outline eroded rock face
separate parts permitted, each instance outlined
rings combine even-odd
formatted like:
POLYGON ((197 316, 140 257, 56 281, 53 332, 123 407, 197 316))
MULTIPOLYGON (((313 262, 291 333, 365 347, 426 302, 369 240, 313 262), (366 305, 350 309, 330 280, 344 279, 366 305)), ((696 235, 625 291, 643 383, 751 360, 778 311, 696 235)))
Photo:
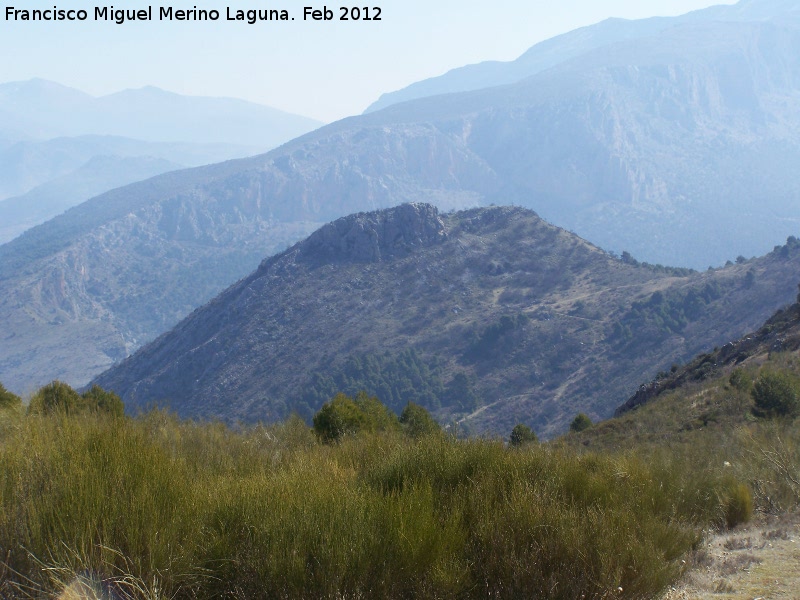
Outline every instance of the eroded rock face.
POLYGON ((433 205, 418 203, 408 203, 389 210, 367 213, 360 213, 339 219, 319 229, 302 246, 299 259, 306 262, 332 262, 337 261, 378 262, 387 257, 405 256, 412 248, 429 246, 444 241, 447 236, 444 224, 437 209, 433 205))

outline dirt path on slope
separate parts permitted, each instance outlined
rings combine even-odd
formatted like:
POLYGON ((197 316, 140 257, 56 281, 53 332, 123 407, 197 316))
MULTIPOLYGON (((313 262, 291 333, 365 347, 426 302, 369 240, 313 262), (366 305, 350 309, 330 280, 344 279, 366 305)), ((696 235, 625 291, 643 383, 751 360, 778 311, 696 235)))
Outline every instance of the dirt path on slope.
POLYGON ((711 537, 693 559, 693 564, 681 583, 668 591, 660 600, 800 600, 800 513, 779 518, 761 519, 750 525, 711 537))

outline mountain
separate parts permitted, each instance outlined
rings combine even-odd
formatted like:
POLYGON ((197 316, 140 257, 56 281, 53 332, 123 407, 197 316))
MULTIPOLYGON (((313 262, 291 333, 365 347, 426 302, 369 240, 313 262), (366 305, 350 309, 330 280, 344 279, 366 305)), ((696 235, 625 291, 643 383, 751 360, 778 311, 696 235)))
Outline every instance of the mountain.
POLYGON ((77 169, 65 175, 53 179, 20 196, 0 201, 0 244, 7 242, 33 226, 42 223, 89 198, 93 197, 105 191, 172 170, 178 169, 182 166, 163 159, 145 157, 95 156, 77 169))
POLYGON ((56 138, 51 140, 14 142, 0 148, 0 244, 7 242, 31 227, 51 219, 69 208, 106 191, 171 170, 198 165, 202 165, 257 153, 258 148, 212 143, 165 143, 147 142, 112 136, 81 136, 69 138, 56 138))
POLYGON ((93 381, 120 394, 131 411, 163 403, 182 416, 250 421, 279 419, 294 411, 309 415, 338 391, 368 390, 397 411, 410 399, 429 408, 443 421, 456 420, 471 432, 508 432, 516 422, 526 422, 543 436, 560 432, 578 411, 605 418, 645 376, 751 328, 794 295, 800 245, 795 239, 763 258, 702 273, 651 266, 616 258, 522 208, 497 207, 443 214, 430 205, 408 204, 392 209, 348 216, 325 226, 286 251, 262 262, 258 269, 179 323, 176 327, 93 381))
POLYGON ((716 21, 742 21, 771 20, 783 15, 799 16, 800 4, 795 0, 746 0, 734 5, 715 6, 674 17, 657 17, 639 20, 629 20, 613 18, 554 37, 533 46, 517 59, 509 62, 489 61, 457 68, 442 75, 414 83, 400 90, 384 94, 374 103, 367 108, 365 112, 373 112, 398 103, 430 96, 470 91, 514 83, 605 46, 625 41, 639 39, 655 35, 668 29, 690 23, 716 21))
MULTIPOLYGON (((757 329, 714 347, 708 346, 684 365, 676 365, 644 384, 616 410, 613 417, 579 433, 571 433, 562 440, 569 445, 599 449, 635 449, 638 453, 647 448, 686 448, 690 453, 702 452, 712 449, 727 461, 745 463, 748 455, 758 455, 772 461, 772 453, 763 450, 775 442, 782 451, 781 428, 792 429, 792 420, 780 419, 778 428, 772 418, 756 418, 753 394, 754 383, 762 376, 777 374, 791 385, 797 386, 800 349, 800 304, 794 303, 780 309, 757 329)), ((773 497, 756 483, 753 488, 773 507, 781 502, 778 496, 773 497)), ((779 471, 767 476, 767 480, 780 481, 781 473, 779 463, 772 463, 779 471)))
POLYGON ((788 17, 785 21, 701 22, 670 28, 654 36, 610 45, 512 85, 406 102, 366 116, 384 120, 430 122, 464 142, 467 149, 479 157, 506 186, 506 199, 534 208, 540 215, 608 249, 629 251, 648 261, 699 267, 722 263, 733 254, 764 254, 775 242, 797 232, 799 215, 796 201, 800 186, 792 166, 800 157, 798 94, 800 87, 800 28, 788 17))
MULTIPOLYGON (((800 28, 790 17, 736 21, 699 21, 667 29, 652 36, 612 44, 508 86, 420 99, 321 127, 266 154, 164 176, 104 194, 0 247, 0 293, 21 300, 0 305, 0 319, 17 332, 14 344, 0 345, 0 379, 20 392, 59 375, 77 386, 167 329, 199 305, 256 267, 260 259, 311 232, 313 226, 353 213, 424 201, 446 210, 501 204, 518 204, 602 247, 652 263, 705 268, 738 257, 762 255, 798 231, 800 180, 795 166, 800 160, 800 28), (201 291, 192 278, 208 278, 207 272, 190 273, 230 253, 246 257, 235 269, 213 268, 213 283, 201 291), (91 366, 81 365, 67 349, 77 335, 94 358, 91 366), (74 284, 52 288, 55 300, 41 294, 43 273, 74 284), (102 326, 114 342, 103 342, 90 331, 102 326), (35 314, 39 338, 30 334, 29 314, 35 314), (165 280, 172 268, 186 274, 179 279, 165 280), (178 309, 165 289, 182 300, 178 309), (146 267, 159 274, 148 282, 146 267), (62 303, 77 308, 63 313, 62 303), (132 319, 144 314, 143 325, 132 319)), ((772 3, 756 1, 735 6, 765 14, 773 10, 772 3)))
MULTIPOLYGON (((185 167, 204 165, 256 154, 264 148, 236 145, 212 143, 168 143, 148 142, 122 137, 103 135, 82 135, 75 137, 62 137, 45 140, 30 140, 9 142, 4 146, 0 145, 0 201, 11 197, 23 195, 37 187, 85 168, 92 160, 110 157, 142 159, 147 160, 159 159, 185 167)), ((87 200, 92 196, 86 196, 81 200, 87 200)))
POLYGON ((236 195, 215 188, 217 178, 237 173, 235 161, 195 170, 175 171, 101 195, 28 232, 0 247, 0 313, 4 327, 3 342, 0 346, 0 380, 23 393, 55 377, 79 385, 163 331, 257 265, 260 259, 312 231, 318 224, 297 219, 288 223, 273 215, 272 204, 254 195, 236 195), (80 356, 73 350, 81 345, 80 356))
POLYGON ((27 81, 0 84, 0 126, 8 123, 35 139, 87 135, 111 135, 158 142, 222 143, 268 149, 322 125, 318 121, 238 99, 184 96, 152 87, 124 91, 100 97, 94 97, 80 91, 47 80, 34 79, 27 81))
POLYGON ((156 158, 173 163, 174 168, 207 164, 257 154, 319 126, 319 122, 236 99, 187 97, 150 87, 125 91, 98 98, 49 81, 35 80, 0 84, 0 201, 14 197, 13 208, 3 208, 1 244, 29 227, 53 217, 68 208, 110 189, 144 178, 163 172, 162 168, 154 168, 156 158), (104 161, 102 171, 96 169, 104 161), (123 159, 114 163, 112 157, 123 159))

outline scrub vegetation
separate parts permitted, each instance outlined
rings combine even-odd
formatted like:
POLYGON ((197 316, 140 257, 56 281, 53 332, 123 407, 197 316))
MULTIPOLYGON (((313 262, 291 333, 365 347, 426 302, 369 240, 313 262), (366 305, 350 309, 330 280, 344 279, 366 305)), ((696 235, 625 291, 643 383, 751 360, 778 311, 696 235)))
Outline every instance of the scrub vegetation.
MULTIPOLYGON (((82 585, 130 598, 364 598, 519 598, 650 598, 681 575, 682 558, 700 543, 705 529, 732 527, 752 516, 753 498, 746 473, 725 468, 709 444, 703 454, 662 450, 608 452, 575 448, 564 439, 545 444, 507 444, 500 440, 461 439, 432 425, 422 407, 411 405, 401 420, 373 397, 339 395, 326 404, 329 415, 347 424, 330 430, 319 417, 313 429, 296 416, 276 426, 237 428, 218 423, 184 421, 162 411, 132 417, 121 416, 108 396, 95 389, 92 396, 107 399, 87 410, 25 408, 15 401, 3 406, 0 433, 0 591, 4 597, 43 597, 82 585)), ((66 397, 66 385, 50 385, 34 397, 41 398, 55 387, 66 397)))

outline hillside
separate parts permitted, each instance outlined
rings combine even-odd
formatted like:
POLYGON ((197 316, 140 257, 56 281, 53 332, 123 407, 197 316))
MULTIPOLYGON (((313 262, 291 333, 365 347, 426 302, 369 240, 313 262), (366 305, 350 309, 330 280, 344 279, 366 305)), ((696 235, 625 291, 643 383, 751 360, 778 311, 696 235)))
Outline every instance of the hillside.
POLYGON ((671 391, 687 387, 694 383, 728 374, 736 367, 762 363, 774 353, 796 353, 800 348, 800 304, 796 303, 779 311, 764 323, 761 328, 737 340, 729 342, 697 357, 685 365, 646 384, 642 385, 636 393, 617 409, 615 415, 620 416, 650 402, 671 391))
MULTIPOLYGON (((56 377, 78 386, 173 325, 192 310, 256 267, 261 259, 309 233, 319 224, 301 220, 285 223, 272 213, 272 205, 253 196, 232 197, 207 191, 180 192, 199 180, 195 171, 174 171, 103 195, 29 231, 0 248, 0 313, 5 328, 0 349, 0 381, 22 394, 56 377), (80 355, 74 352, 76 345, 82 348, 80 355)), ((205 169, 207 185, 213 186, 214 177, 230 173, 230 162, 205 169)))
POLYGON ((703 269, 737 258, 762 255, 798 231, 800 181, 795 166, 800 160, 800 30, 787 12, 794 5, 755 0, 737 5, 747 19, 695 22, 601 47, 515 84, 407 102, 320 128, 265 155, 163 176, 100 196, 0 247, 0 290, 9 299, 0 312, 16 338, 0 347, 0 379, 22 392, 57 376, 78 385, 168 328, 193 309, 253 269, 260 259, 309 233, 316 225, 350 214, 413 202, 428 202, 443 210, 516 203, 604 248, 649 262, 703 269), (40 299, 43 274, 76 283, 59 287, 56 302, 40 299), (246 259, 233 269, 229 261, 198 276, 192 266, 213 264, 228 253, 246 259), (85 345, 92 367, 77 366, 69 350, 77 338, 85 345), (152 266, 159 275, 150 282, 142 275, 152 266), (197 278, 213 280, 207 287, 191 285, 197 278), (31 318, 41 327, 31 338, 31 318), (58 308, 63 302, 77 308, 66 312, 58 308), (166 278, 171 269, 186 276, 166 278), (186 299, 175 306, 169 297, 186 299))
MULTIPOLYGON (((80 135, 71 137, 61 137, 43 140, 26 139, 22 140, 12 140, 0 145, 0 200, 19 196, 47 183, 80 172, 96 160, 112 157, 123 159, 153 160, 158 159, 171 162, 184 167, 198 166, 256 154, 264 148, 229 144, 207 143, 184 143, 146 142, 135 139, 105 135, 80 135)), ((88 200, 93 195, 87 195, 81 199, 88 200)), ((117 185, 100 190, 106 191, 117 185)), ((104 180, 98 176, 99 183, 104 180)), ((52 198, 57 201, 55 193, 52 198)))
POLYGON ((167 160, 145 156, 135 157, 95 156, 73 171, 50 180, 19 196, 0 200, 0 244, 7 242, 32 227, 42 223, 72 207, 90 198, 111 189, 183 167, 167 160))
POLYGON ((295 411, 308 416, 337 391, 353 393, 363 387, 396 410, 410 400, 432 409, 443 422, 461 418, 461 426, 472 432, 508 432, 516 421, 528 423, 542 436, 560 432, 578 410, 606 418, 642 379, 712 344, 726 341, 753 327, 793 296, 800 248, 793 242, 760 259, 702 273, 658 268, 614 257, 522 208, 491 208, 444 214, 429 205, 413 204, 378 212, 356 214, 326 225, 304 241, 263 262, 256 271, 195 312, 168 333, 94 380, 121 395, 130 411, 165 402, 181 416, 272 421, 295 411))
POLYGON ((758 327, 745 334, 714 345, 709 344, 684 364, 677 364, 660 372, 617 407, 613 417, 579 434, 571 434, 567 439, 568 443, 596 448, 623 448, 713 444, 721 447, 736 443, 730 439, 736 429, 750 426, 759 421, 753 414, 752 386, 762 372, 771 371, 791 373, 796 378, 800 373, 800 303, 793 303, 780 309, 758 327))

